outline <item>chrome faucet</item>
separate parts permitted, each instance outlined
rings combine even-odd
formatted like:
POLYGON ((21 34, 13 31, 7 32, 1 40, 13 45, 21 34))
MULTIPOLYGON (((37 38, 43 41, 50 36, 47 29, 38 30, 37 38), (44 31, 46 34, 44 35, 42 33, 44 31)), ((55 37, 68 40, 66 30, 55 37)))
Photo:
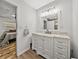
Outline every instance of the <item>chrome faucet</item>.
POLYGON ((50 34, 51 34, 51 30, 50 32, 47 28, 45 32, 45 33, 50 34))

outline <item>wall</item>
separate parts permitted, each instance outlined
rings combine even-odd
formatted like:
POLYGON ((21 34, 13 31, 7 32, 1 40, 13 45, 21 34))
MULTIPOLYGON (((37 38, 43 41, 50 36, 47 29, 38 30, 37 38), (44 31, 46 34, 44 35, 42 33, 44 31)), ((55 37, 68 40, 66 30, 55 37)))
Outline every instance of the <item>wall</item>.
POLYGON ((37 27, 38 29, 36 30, 40 32, 43 31, 40 29, 43 29, 42 22, 41 18, 40 20, 39 18, 39 13, 46 8, 48 8, 50 6, 54 6, 59 9, 60 9, 62 13, 62 17, 60 21, 62 21, 60 23, 61 29, 60 27, 60 31, 67 32, 72 38, 72 0, 54 0, 56 1, 52 2, 49 4, 45 6, 44 6, 36 11, 39 12, 37 14, 38 16, 37 16, 39 20, 37 20, 38 24, 37 22, 37 27), (62 25, 63 25, 63 26, 62 27, 62 25), (41 30, 42 31, 40 31, 40 30, 41 30))
POLYGON ((73 47, 74 53, 74 57, 77 57, 78 59, 78 0, 73 0, 73 7, 72 5, 73 9, 73 47))
POLYGON ((17 6, 17 55, 19 56, 20 55, 29 49, 29 42, 28 42, 30 39, 29 40, 30 36, 29 34, 28 37, 23 37, 23 31, 25 26, 27 25, 30 32, 30 33, 35 31, 36 27, 35 24, 36 26, 36 13, 35 9, 34 9, 29 6, 22 0, 6 0, 9 2, 17 6))
MULTIPOLYGON (((72 0, 55 0, 55 1, 48 4, 49 5, 44 6, 37 10, 38 13, 36 14, 38 15, 37 18, 38 19, 37 22, 37 32, 42 32, 43 28, 43 24, 42 19, 40 19, 39 15, 41 11, 51 6, 55 6, 57 8, 61 10, 61 16, 60 23, 60 27, 59 31, 68 33, 68 34, 71 38, 71 43, 72 41, 72 35, 73 37, 72 28, 72 0)), ((71 46, 72 48, 72 45, 71 46)))
POLYGON ((12 28, 12 29, 15 29, 17 27, 15 26, 16 23, 15 23, 15 17, 12 17, 12 15, 14 15, 15 14, 15 9, 16 9, 16 7, 14 7, 14 6, 7 3, 5 1, 2 0, 0 0, 0 35, 2 35, 4 31, 7 31, 10 30, 12 28), (2 33, 2 34, 1 34, 2 33))

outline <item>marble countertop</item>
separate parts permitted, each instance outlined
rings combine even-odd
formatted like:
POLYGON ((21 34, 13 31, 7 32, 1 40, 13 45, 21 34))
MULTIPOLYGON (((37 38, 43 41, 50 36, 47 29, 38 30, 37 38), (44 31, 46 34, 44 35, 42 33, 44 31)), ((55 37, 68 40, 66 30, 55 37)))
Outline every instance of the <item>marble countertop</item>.
POLYGON ((42 36, 51 37, 57 37, 70 39, 70 38, 67 34, 61 33, 54 33, 50 34, 40 33, 31 33, 33 34, 42 36))

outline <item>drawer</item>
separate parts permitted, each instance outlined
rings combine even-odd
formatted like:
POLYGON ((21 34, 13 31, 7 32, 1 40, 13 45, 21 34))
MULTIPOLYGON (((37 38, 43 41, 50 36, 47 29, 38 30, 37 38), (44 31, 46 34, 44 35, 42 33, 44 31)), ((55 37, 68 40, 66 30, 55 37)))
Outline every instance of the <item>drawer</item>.
POLYGON ((62 44, 66 44, 67 42, 67 40, 63 39, 55 39, 56 42, 62 44))
POLYGON ((57 47, 62 47, 60 48, 64 47, 62 48, 67 48, 67 44, 63 44, 55 43, 54 46, 57 47))
POLYGON ((59 51, 56 51, 55 54, 57 54, 61 56, 66 56, 67 54, 67 53, 59 51))
POLYGON ((67 58, 59 57, 58 56, 53 59, 65 59, 67 58))
POLYGON ((67 40, 63 38, 54 38, 54 41, 59 44, 66 45, 67 44, 67 40))
POLYGON ((67 49, 67 47, 58 45, 55 45, 54 49, 58 49, 63 50, 67 49))
POLYGON ((64 54, 65 53, 66 55, 67 51, 67 48, 63 49, 65 48, 61 49, 57 47, 55 49, 56 52, 60 52, 64 54))
POLYGON ((66 48, 67 46, 67 40, 61 39, 54 39, 54 43, 55 47, 56 47, 63 48, 61 47, 66 48))
POLYGON ((67 43, 66 43, 59 41, 55 41, 55 44, 61 46, 67 46, 67 43))
POLYGON ((58 59, 66 59, 66 56, 64 54, 57 52, 55 53, 55 57, 53 58, 58 59))
POLYGON ((67 47, 66 49, 62 48, 64 49, 59 48, 55 48, 54 51, 54 55, 55 59, 66 59, 67 55, 67 47))

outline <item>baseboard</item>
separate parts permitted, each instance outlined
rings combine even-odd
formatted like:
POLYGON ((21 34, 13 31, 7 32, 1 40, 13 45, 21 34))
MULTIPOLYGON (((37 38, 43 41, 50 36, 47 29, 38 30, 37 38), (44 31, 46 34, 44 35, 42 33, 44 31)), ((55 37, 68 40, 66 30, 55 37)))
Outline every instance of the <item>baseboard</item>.
POLYGON ((17 53, 17 56, 19 56, 23 54, 24 53, 30 49, 28 48, 19 53, 17 53))

